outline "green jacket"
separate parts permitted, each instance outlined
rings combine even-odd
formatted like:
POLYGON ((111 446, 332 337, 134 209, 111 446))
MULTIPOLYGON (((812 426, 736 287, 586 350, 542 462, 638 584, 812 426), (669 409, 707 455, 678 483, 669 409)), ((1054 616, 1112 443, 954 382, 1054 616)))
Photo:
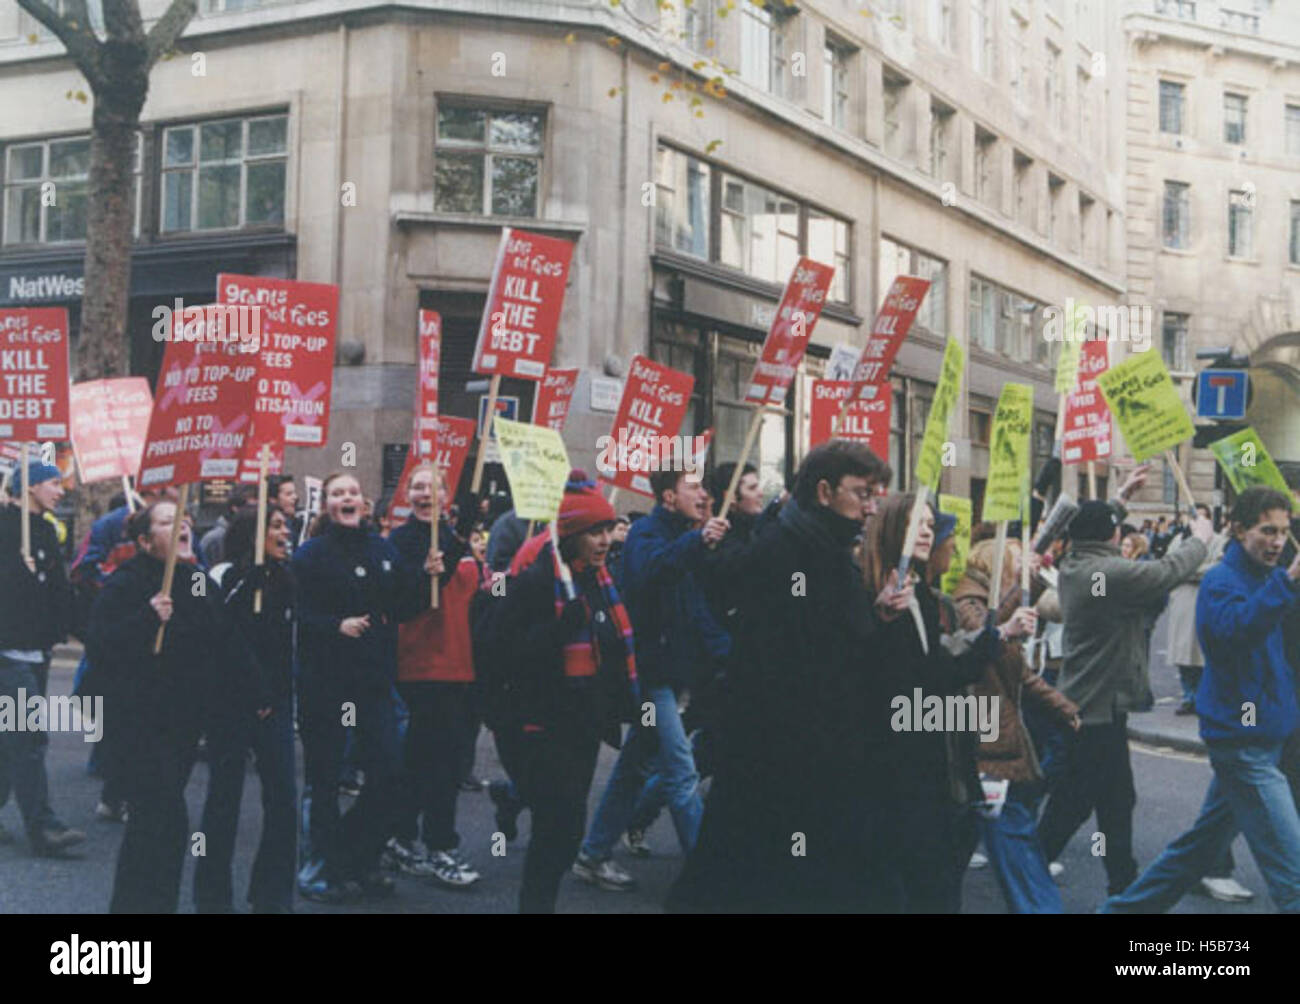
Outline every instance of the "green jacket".
POLYGON ((1177 584, 1192 575, 1207 555, 1204 543, 1192 538, 1160 560, 1134 561, 1120 557, 1119 548, 1107 542, 1076 541, 1060 564, 1059 590, 1064 624, 1064 654, 1059 689, 1079 707, 1084 725, 1112 723, 1115 713, 1139 709, 1150 691, 1146 629, 1147 618, 1159 612, 1168 594, 1177 584))

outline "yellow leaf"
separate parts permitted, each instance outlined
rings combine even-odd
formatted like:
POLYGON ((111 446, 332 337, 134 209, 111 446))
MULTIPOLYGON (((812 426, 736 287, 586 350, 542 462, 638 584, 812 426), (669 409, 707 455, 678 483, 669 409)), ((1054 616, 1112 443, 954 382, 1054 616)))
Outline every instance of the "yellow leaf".
POLYGON ((721 146, 723 141, 716 139, 711 141, 706 147, 706 154, 712 154, 717 148, 721 146))
POLYGON ((564 38, 565 44, 571 44, 575 41, 575 37, 576 37, 574 32, 569 32, 564 38))
POLYGON ((610 98, 617 96, 619 88, 615 87, 611 87, 607 93, 610 98))
POLYGON ((706 61, 702 60, 696 60, 692 65, 692 70, 698 70, 706 65, 706 61))
POLYGON ((660 80, 659 74, 650 74, 649 77, 650 82, 658 84, 660 80))
POLYGON ((606 44, 612 47, 617 47, 620 43, 620 39, 616 36, 607 36, 606 40, 606 44))
POLYGON ((697 109, 695 112, 695 118, 701 118, 705 115, 702 110, 697 109))
POLYGON ((682 88, 682 82, 679 80, 674 80, 670 85, 672 89, 676 90, 682 88))
POLYGON ((666 61, 659 63, 657 69, 661 72, 667 72, 671 70, 671 64, 666 61))
POLYGON ((662 101, 665 103, 671 102, 673 100, 673 96, 670 92, 666 92, 663 94, 662 101))
POLYGON ((34 33, 27 36, 27 41, 31 44, 37 44, 39 41, 39 36, 34 33))
POLYGON ((714 47, 715 43, 713 39, 709 39, 704 42, 706 48, 712 49, 714 47))
POLYGON ((686 90, 692 92, 696 91, 697 85, 693 82, 689 81, 684 84, 686 90))

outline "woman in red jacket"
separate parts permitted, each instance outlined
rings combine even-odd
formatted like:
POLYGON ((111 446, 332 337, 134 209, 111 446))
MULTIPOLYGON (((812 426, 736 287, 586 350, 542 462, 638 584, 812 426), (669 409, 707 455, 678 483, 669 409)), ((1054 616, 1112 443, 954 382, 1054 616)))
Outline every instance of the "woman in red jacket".
POLYGON ((423 464, 413 469, 407 485, 413 517, 389 536, 407 572, 421 582, 421 610, 398 627, 398 691, 411 713, 405 743, 405 782, 408 798, 399 819, 398 835, 388 842, 389 855, 403 872, 431 878, 448 887, 465 888, 481 877, 460 854, 455 815, 464 739, 470 722, 474 720, 474 669, 470 643, 469 604, 481 581, 477 563, 468 554, 468 542, 442 519, 447 490, 433 464, 423 464), (440 595, 436 610, 430 603, 430 584, 437 573, 440 595), (422 830, 424 849, 417 843, 417 829, 422 830))

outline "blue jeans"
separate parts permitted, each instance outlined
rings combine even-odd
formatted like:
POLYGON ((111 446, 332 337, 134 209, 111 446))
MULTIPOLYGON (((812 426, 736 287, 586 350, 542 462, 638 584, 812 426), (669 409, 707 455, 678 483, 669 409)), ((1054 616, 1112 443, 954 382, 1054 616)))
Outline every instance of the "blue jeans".
POLYGON ((1101 913, 1155 913, 1169 910, 1199 879, 1211 871, 1239 831, 1244 833, 1277 908, 1284 913, 1300 913, 1300 819, 1286 779, 1279 766, 1282 742, 1238 747, 1208 747, 1214 775, 1199 814, 1191 828, 1171 843, 1134 883, 1102 904, 1101 913))
POLYGON ((635 808, 651 772, 658 774, 662 793, 670 810, 680 845, 687 855, 694 848, 703 812, 692 748, 681 722, 676 696, 670 686, 643 688, 642 698, 654 704, 656 725, 652 729, 635 724, 629 732, 581 849, 583 856, 598 861, 608 859, 616 842, 632 821, 635 808))
POLYGON ((1009 911, 1015 914, 1061 914, 1063 909, 1059 890, 1052 879, 1037 834, 1035 806, 1038 800, 1032 786, 1011 783, 1001 814, 993 819, 978 817, 979 825, 990 863, 998 881, 1009 911))
MULTIPOLYGON (((15 729, 0 730, 0 773, 6 777, 5 794, 7 798, 10 783, 33 850, 42 851, 45 832, 62 829, 63 825, 54 814, 48 802, 48 785, 46 769, 46 755, 49 739, 47 730, 19 731, 15 729)), ((23 662, 0 655, 0 696, 9 697, 15 704, 14 715, 26 717, 27 709, 17 704, 20 690, 24 691, 24 698, 43 697, 45 668, 40 664, 23 662)))

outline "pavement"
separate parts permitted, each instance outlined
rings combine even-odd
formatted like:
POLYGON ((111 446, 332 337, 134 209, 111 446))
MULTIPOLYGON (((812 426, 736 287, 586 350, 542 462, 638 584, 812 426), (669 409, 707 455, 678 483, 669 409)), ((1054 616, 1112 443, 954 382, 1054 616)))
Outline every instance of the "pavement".
POLYGON ((1128 714, 1128 732, 1130 739, 1158 748, 1205 755, 1206 747, 1199 733, 1199 718, 1195 715, 1176 715, 1175 710, 1181 702, 1182 692, 1177 670, 1167 659, 1168 614, 1166 609, 1159 618, 1153 631, 1149 658, 1151 686, 1156 703, 1152 711, 1128 714))

